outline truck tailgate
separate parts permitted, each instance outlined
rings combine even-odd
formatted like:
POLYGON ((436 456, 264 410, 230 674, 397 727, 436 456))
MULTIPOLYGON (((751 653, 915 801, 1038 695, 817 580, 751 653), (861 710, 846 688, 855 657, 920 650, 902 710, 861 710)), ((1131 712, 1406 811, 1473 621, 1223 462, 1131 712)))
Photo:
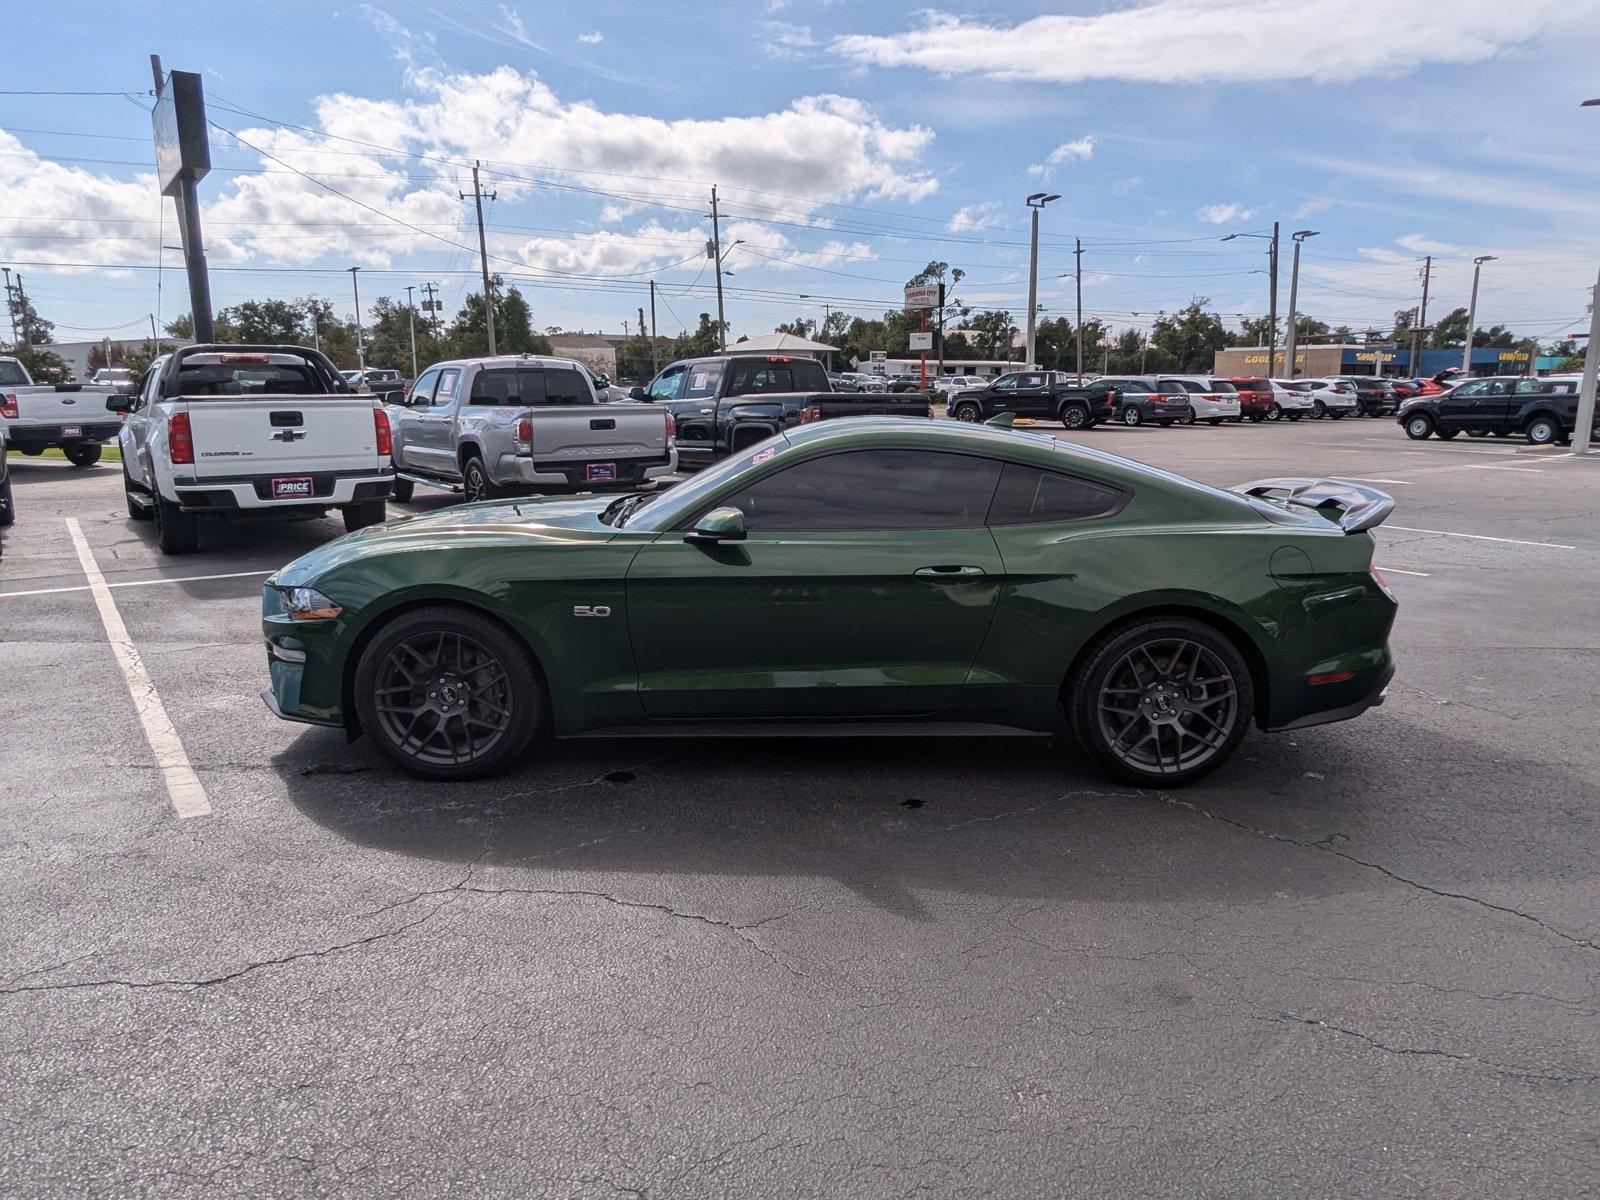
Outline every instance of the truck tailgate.
POLYGON ((95 423, 115 422, 117 418, 106 409, 106 401, 111 392, 109 388, 87 389, 77 385, 34 385, 14 387, 0 387, 0 393, 16 396, 18 411, 18 424, 23 425, 79 425, 95 423))
POLYGON ((660 407, 640 405, 576 405, 529 409, 532 437, 531 456, 537 462, 591 461, 665 457, 667 453, 666 412, 660 407))
POLYGON ((336 471, 378 470, 389 464, 378 455, 373 396, 293 395, 261 396, 244 399, 196 397, 184 399, 195 448, 195 474, 201 478, 234 475, 294 475, 336 471))

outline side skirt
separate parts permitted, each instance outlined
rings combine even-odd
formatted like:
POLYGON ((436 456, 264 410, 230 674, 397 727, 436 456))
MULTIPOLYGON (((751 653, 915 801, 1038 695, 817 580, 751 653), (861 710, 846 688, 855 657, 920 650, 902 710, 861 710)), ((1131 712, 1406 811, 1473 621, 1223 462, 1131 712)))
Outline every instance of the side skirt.
POLYGON ((558 736, 563 740, 696 737, 767 738, 1005 737, 1012 738, 1051 738, 1053 733, 981 722, 901 721, 790 722, 680 722, 666 720, 642 725, 611 726, 558 736))

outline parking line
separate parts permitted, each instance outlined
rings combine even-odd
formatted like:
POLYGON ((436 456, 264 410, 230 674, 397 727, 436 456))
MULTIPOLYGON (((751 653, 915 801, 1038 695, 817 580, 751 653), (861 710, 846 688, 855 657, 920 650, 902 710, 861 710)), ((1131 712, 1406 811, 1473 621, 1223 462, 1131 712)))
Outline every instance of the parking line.
POLYGON ((1568 550, 1573 550, 1577 547, 1568 545, 1489 536, 1400 526, 1387 523, 1384 528, 1484 541, 1568 550))
POLYGON ((1343 478, 1358 482, 1368 482, 1392 485, 1409 486, 1413 486, 1412 481, 1404 481, 1396 479, 1391 479, 1367 477, 1341 476, 1343 478))
MULTIPOLYGON (((272 574, 271 569, 249 571, 176 577, 166 577, 150 580, 108 582, 104 585, 110 589, 149 586, 178 583, 263 576, 272 574)), ((0 599, 88 591, 92 589, 86 585, 66 586, 18 591, 0 592, 0 599)))
POLYGON ((1512 464, 1468 464, 1456 469, 1485 469, 1514 471, 1524 473, 1543 473, 1542 469, 1517 466, 1512 464))
POLYGON ((203 817, 212 811, 208 798, 124 623, 76 517, 64 519, 86 577, 113 652, 142 725, 144 733, 161 773, 173 808, 179 818, 203 817))
POLYGON ((1373 564, 1378 570, 1385 573, 1418 577, 1431 577, 1429 573, 1407 570, 1402 569, 1380 564, 1373 564))

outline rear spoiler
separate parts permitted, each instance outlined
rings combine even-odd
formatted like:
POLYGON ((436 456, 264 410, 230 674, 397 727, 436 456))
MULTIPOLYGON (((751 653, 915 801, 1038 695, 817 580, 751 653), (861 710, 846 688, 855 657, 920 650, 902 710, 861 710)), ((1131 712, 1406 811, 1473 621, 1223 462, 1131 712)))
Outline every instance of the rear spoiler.
POLYGON ((1347 534, 1362 532, 1380 525, 1394 509, 1394 498, 1373 488, 1339 480, 1296 478, 1278 478, 1240 485, 1230 490, 1248 496, 1276 500, 1315 511, 1337 524, 1347 534))

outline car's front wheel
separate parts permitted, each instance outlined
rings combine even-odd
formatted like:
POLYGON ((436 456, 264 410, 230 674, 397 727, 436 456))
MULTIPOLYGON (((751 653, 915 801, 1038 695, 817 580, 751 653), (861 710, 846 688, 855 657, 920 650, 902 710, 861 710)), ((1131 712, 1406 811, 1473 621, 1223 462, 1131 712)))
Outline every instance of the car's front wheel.
POLYGON ((1404 427, 1407 436, 1414 440, 1425 440, 1434 432, 1435 424, 1433 418, 1425 414, 1418 414, 1407 419, 1404 427))
POLYGON ((955 405, 949 414, 956 420, 968 423, 978 423, 981 418, 981 411, 979 406, 972 402, 962 402, 955 405))
POLYGON ((1138 407, 1130 405, 1124 408, 1121 414, 1120 419, 1125 426, 1132 427, 1139 426, 1143 420, 1143 413, 1138 407))
POLYGON ((353 686, 356 710, 363 729, 384 754, 408 772, 426 778, 444 780, 476 778, 503 770, 525 751, 543 719, 545 703, 536 667, 526 647, 499 623, 480 613, 442 605, 408 611, 379 630, 361 656, 353 686))
POLYGON ((8 527, 14 524, 15 518, 15 509, 11 479, 8 471, 0 481, 0 527, 8 527))
POLYGON ((1067 688, 1067 715, 1079 741, 1094 760, 1112 776, 1134 785, 1162 787, 1184 784, 1217 768, 1232 755, 1247 731, 1254 714, 1253 686, 1247 664, 1232 642, 1212 626, 1188 617, 1151 617, 1113 628, 1093 645, 1067 688))
POLYGON ((413 499, 415 487, 414 480, 396 478, 393 483, 391 495, 393 500, 400 503, 408 503, 413 499))
POLYGON ((1530 443, 1537 445, 1551 444, 1560 437, 1561 431, 1559 426, 1552 418, 1544 416, 1538 416, 1528 423, 1526 430, 1526 435, 1530 443))

